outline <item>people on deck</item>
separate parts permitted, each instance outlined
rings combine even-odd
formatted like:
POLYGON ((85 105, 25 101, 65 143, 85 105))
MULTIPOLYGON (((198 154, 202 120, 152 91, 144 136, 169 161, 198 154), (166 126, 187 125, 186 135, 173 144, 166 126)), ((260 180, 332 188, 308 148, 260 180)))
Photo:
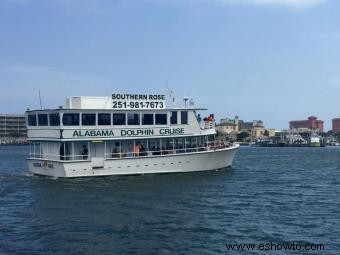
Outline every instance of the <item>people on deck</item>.
POLYGON ((112 158, 121 158, 121 152, 119 147, 115 147, 112 151, 112 158))
POLYGON ((81 152, 81 155, 83 155, 83 159, 85 160, 88 159, 88 150, 85 144, 81 147, 83 148, 81 152))
POLYGON ((140 156, 146 156, 147 154, 144 146, 141 144, 140 147, 140 156))
POLYGON ((135 157, 139 157, 140 156, 140 152, 141 148, 140 142, 136 142, 136 144, 134 146, 134 155, 135 157))

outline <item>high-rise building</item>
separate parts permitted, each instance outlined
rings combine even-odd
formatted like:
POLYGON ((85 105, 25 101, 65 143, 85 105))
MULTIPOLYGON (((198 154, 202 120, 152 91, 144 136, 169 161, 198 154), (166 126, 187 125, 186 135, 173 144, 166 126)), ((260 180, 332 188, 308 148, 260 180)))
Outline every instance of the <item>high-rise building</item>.
POLYGON ((27 134, 26 125, 26 120, 24 115, 4 114, 0 114, 0 143, 25 143, 26 141, 27 134))
POLYGON ((335 134, 340 133, 340 118, 335 118, 333 119, 332 120, 332 130, 333 134, 335 134))
POLYGON ((289 124, 289 128, 292 129, 307 129, 315 131, 323 132, 324 128, 324 126, 323 128, 324 123, 322 120, 318 120, 317 117, 313 116, 309 116, 307 120, 298 120, 290 121, 289 124))

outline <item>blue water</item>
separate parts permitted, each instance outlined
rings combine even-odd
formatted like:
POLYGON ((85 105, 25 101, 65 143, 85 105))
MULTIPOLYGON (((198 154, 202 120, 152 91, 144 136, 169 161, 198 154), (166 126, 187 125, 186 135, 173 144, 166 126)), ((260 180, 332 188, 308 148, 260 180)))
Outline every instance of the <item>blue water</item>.
POLYGON ((118 177, 104 177, 69 179, 53 179, 28 175, 25 159, 27 152, 27 146, 1 146, 0 151, 0 254, 274 254, 340 254, 340 148, 240 148, 235 159, 233 167, 220 171, 198 173, 153 175, 118 177), (301 244, 324 244, 325 251, 242 251, 227 251, 226 243, 243 243, 266 244, 271 242, 281 244, 294 242, 301 244))

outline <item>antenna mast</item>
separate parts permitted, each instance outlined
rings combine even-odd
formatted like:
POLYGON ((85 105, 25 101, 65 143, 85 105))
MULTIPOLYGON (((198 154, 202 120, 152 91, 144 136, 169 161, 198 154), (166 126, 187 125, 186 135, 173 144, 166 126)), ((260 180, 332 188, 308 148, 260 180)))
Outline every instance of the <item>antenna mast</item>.
POLYGON ((39 96, 40 108, 42 111, 42 103, 40 90, 39 88, 38 94, 39 92, 39 96))
POLYGON ((175 102, 175 97, 174 92, 170 87, 168 84, 168 80, 166 83, 166 87, 169 94, 168 93, 169 99, 170 99, 172 104, 176 103, 175 102))

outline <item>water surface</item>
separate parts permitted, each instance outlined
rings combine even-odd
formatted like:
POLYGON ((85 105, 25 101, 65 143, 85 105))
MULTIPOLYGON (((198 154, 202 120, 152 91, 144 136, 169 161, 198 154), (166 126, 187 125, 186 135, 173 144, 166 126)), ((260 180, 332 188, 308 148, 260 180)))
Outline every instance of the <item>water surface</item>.
POLYGON ((159 174, 119 177, 99 177, 68 179, 56 179, 32 176, 28 174, 25 159, 27 152, 27 146, 0 146, 0 254, 240 254, 340 254, 340 148, 257 148, 243 147, 238 151, 233 167, 220 171, 180 174, 159 174), (325 245, 325 251, 294 252, 282 251, 228 251, 225 243, 243 243, 266 244, 271 242, 279 244, 294 242, 301 244, 313 243, 325 245))

